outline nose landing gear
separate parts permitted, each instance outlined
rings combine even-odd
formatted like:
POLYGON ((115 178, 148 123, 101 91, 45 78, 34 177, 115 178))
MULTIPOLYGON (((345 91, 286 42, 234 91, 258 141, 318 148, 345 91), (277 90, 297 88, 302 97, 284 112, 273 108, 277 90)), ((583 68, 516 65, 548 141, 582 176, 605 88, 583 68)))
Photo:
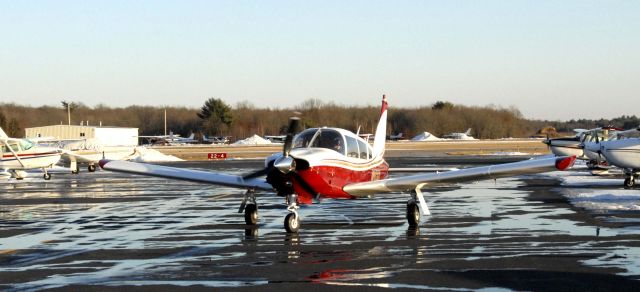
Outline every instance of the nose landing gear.
POLYGON ((287 233, 297 233, 300 227, 299 216, 297 210, 299 207, 297 204, 297 194, 291 194, 286 197, 287 209, 290 213, 285 217, 284 223, 284 227, 287 233))

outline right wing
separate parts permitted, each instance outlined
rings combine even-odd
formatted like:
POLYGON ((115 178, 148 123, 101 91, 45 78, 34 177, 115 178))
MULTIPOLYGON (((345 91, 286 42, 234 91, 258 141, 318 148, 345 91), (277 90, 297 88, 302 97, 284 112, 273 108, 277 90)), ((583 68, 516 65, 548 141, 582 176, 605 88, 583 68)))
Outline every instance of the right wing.
POLYGON ((530 174, 556 170, 564 170, 572 166, 575 161, 576 157, 559 157, 529 160, 517 162, 470 168, 449 171, 436 173, 429 173, 413 175, 367 182, 355 183, 344 186, 343 190, 350 195, 357 197, 362 197, 379 193, 409 191, 429 184, 444 183, 455 183, 469 181, 488 179, 494 179, 519 175, 524 174, 530 174))
POLYGON ((273 190, 273 187, 264 179, 254 178, 245 180, 242 176, 217 173, 213 172, 187 169, 149 164, 115 160, 103 160, 99 162, 100 167, 106 170, 151 176, 183 180, 204 183, 233 187, 268 190, 273 190))

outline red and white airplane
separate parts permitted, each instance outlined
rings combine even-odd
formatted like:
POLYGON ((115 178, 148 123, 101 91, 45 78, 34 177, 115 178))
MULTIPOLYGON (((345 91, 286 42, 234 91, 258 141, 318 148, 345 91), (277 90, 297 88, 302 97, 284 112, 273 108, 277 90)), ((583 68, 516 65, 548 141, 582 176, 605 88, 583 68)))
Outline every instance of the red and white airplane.
POLYGON ((352 132, 343 129, 326 127, 307 129, 294 136, 298 122, 298 118, 292 118, 282 152, 268 157, 265 162, 265 168, 245 176, 233 175, 122 161, 100 160, 100 166, 107 170, 192 181, 247 189, 239 211, 245 213, 245 222, 250 225, 258 224, 258 210, 255 189, 275 191, 278 196, 284 197, 289 213, 285 218, 284 226, 287 232, 293 233, 299 231, 300 223, 298 211, 299 204, 310 204, 315 199, 323 198, 340 199, 355 199, 381 193, 396 192, 411 192, 411 197, 407 204, 407 219, 410 226, 415 227, 419 222, 421 209, 426 216, 430 214, 421 189, 428 185, 497 178, 525 174, 567 169, 573 165, 576 157, 559 157, 480 167, 455 170, 437 173, 424 173, 388 179, 389 165, 384 159, 387 117, 387 99, 383 96, 380 120, 377 126, 372 146, 352 132))
POLYGON ((0 168, 1 172, 0 175, 5 176, 13 177, 20 180, 28 175, 24 170, 41 168, 44 172, 44 179, 47 180, 51 179, 51 174, 48 173, 46 168, 50 167, 59 161, 63 152, 60 148, 36 146, 32 141, 25 139, 9 138, 4 131, 0 128, 0 168))

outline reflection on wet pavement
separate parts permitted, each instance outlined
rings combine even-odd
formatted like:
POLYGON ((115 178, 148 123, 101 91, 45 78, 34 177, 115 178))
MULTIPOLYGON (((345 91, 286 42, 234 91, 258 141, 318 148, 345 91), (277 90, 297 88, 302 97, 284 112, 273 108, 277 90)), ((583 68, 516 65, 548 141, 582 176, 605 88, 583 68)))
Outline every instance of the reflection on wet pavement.
MULTIPOLYGON (((433 215, 424 219, 419 229, 409 229, 405 221, 406 194, 390 194, 371 199, 338 201, 328 200, 301 209, 302 227, 300 234, 288 235, 283 231, 284 200, 269 193, 260 194, 258 198, 260 219, 258 227, 245 226, 242 214, 237 213, 243 190, 153 178, 135 177, 107 172, 73 174, 59 174, 51 181, 31 180, 1 183, 0 226, 0 287, 7 289, 38 289, 62 287, 167 285, 182 286, 259 288, 265 285, 283 283, 290 285, 337 285, 347 287, 430 289, 460 289, 503 288, 519 290, 537 290, 552 285, 597 288, 608 281, 622 287, 637 285, 640 274, 640 239, 637 225, 613 226, 600 224, 592 215, 569 204, 552 189, 560 186, 554 179, 536 176, 478 182, 454 187, 431 190, 427 198, 433 215)), ((233 169, 237 173, 246 173, 247 169, 233 169)))

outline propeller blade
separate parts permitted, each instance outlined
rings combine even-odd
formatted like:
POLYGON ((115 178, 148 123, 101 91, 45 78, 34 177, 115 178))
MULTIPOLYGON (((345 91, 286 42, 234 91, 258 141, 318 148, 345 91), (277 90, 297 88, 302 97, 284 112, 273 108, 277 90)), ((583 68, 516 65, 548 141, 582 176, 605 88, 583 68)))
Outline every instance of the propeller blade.
POLYGON ((298 126, 300 119, 301 118, 295 117, 291 117, 290 120, 288 129, 283 148, 283 154, 284 156, 288 156, 292 146, 293 137, 294 137, 297 131, 298 126))
POLYGON ((274 167, 270 166, 265 168, 264 168, 248 174, 244 175, 243 178, 244 179, 246 180, 267 175, 271 170, 274 167))

